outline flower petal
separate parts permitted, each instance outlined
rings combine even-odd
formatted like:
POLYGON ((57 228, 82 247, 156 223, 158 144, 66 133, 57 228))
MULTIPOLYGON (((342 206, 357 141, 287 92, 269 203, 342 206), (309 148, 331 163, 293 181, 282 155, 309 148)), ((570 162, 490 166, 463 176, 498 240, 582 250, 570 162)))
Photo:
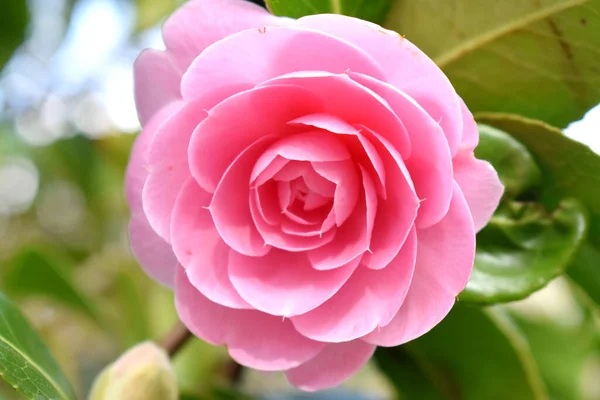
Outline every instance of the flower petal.
POLYGON ((175 291, 175 303, 178 314, 182 321, 193 334, 214 345, 227 345, 230 356, 241 364, 255 369, 271 371, 282 370, 298 366, 313 358, 323 349, 325 344, 308 339, 298 333, 293 327, 291 321, 253 310, 240 310, 228 308, 212 302, 202 295, 189 281, 183 268, 179 268, 177 272, 177 281, 175 291))
POLYGON ((355 340, 350 342, 328 344, 317 356, 301 365, 292 369, 285 371, 286 377, 292 384, 300 389, 307 391, 316 391, 335 387, 356 373, 363 366, 369 361, 375 350, 376 346, 367 343, 361 340, 355 340))
POLYGON ((504 188, 495 169, 486 161, 476 159, 472 151, 466 150, 461 150, 453 160, 454 168, 454 178, 460 187, 465 197, 472 215, 476 232, 482 229, 488 222, 497 208, 503 193, 504 188))
POLYGON ((416 235, 413 228, 402 249, 386 268, 379 270, 373 270, 360 265, 340 290, 330 299, 312 311, 292 318, 295 327, 301 334, 312 339, 327 342, 343 342, 359 338, 382 326, 388 325, 400 308, 406 296, 413 274, 417 249, 416 235))
POLYGON ((251 308, 237 293, 230 281, 227 268, 230 249, 221 238, 216 230, 208 208, 212 195, 204 191, 191 177, 183 187, 177 199, 171 221, 171 235, 173 249, 180 263, 186 270, 189 280, 200 292, 210 300, 227 307, 236 308, 251 308))
POLYGON ((168 104, 176 101, 181 100, 180 87, 181 75, 172 64, 166 53, 152 49, 146 49, 139 55, 134 64, 134 82, 135 102, 139 118, 143 126, 149 121, 151 117, 168 104))
POLYGON ((251 29, 229 36, 209 47, 196 58, 183 76, 181 84, 182 95, 185 100, 192 100, 202 93, 214 91, 224 84, 244 86, 250 88, 269 79, 296 71, 327 71, 333 73, 342 73, 349 69, 382 79, 385 77, 376 63, 359 48, 337 37, 316 31, 289 27, 277 27, 269 26, 262 29, 251 29))
POLYGON ((324 108, 322 100, 305 89, 298 87, 280 85, 253 89, 239 93, 225 100, 210 110, 209 115, 196 129, 190 143, 188 154, 192 174, 205 191, 214 192, 225 171, 237 156, 247 147, 266 134, 281 134, 297 132, 297 128, 289 127, 286 122, 302 115, 319 111, 324 108))
POLYGON ((414 274, 408 293, 399 311, 389 324, 375 330, 362 339, 381 346, 396 346, 417 338, 430 330, 446 316, 454 304, 455 298, 465 287, 470 276, 475 256, 475 235, 471 215, 464 197, 459 187, 455 183, 453 196, 448 213, 438 224, 417 231, 417 256, 414 274))
POLYGON ((168 52, 172 54, 180 70, 185 71, 194 59, 206 48, 212 44, 232 34, 251 28, 261 28, 265 25, 286 25, 292 21, 286 18, 279 18, 272 15, 263 8, 249 2, 240 0, 192 0, 187 2, 176 11, 172 15, 165 23, 163 27, 163 36, 168 52))
MULTIPOLYGON (((409 95, 430 114, 432 118, 440 124, 446 136, 452 156, 458 151, 462 134, 462 118, 459 100, 455 90, 446 76, 430 58, 404 37, 393 31, 387 30, 378 25, 355 18, 340 15, 328 14, 305 16, 297 20, 298 26, 314 29, 329 33, 344 39, 354 44, 362 49, 380 65, 387 77, 386 81, 409 95)), ((353 72, 362 72, 357 70, 353 72)))
POLYGON ((358 260, 354 260, 339 268, 326 271, 319 271, 314 269, 303 253, 293 254, 289 252, 276 249, 272 249, 265 257, 248 257, 238 253, 232 252, 229 258, 229 272, 232 283, 242 297, 250 304, 258 310, 274 315, 289 317, 307 312, 317 307, 333 296, 348 279, 358 265, 358 260))

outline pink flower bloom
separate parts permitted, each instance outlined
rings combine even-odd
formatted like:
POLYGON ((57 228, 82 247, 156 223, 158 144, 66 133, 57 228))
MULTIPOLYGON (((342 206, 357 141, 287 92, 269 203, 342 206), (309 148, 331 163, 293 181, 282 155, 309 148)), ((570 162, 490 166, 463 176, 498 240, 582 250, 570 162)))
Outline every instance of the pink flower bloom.
POLYGON ((492 166, 473 157, 479 136, 472 116, 446 77, 430 59, 401 35, 361 20, 338 15, 316 15, 294 20, 272 16, 262 8, 240 0, 191 0, 179 9, 164 25, 165 51, 145 50, 135 63, 136 101, 143 129, 132 153, 126 187, 132 214, 130 233, 134 254, 151 277, 175 289, 177 312, 192 332, 209 343, 227 346, 231 356, 241 364, 261 370, 283 370, 292 384, 309 391, 336 386, 367 362, 376 346, 396 346, 423 335, 445 317, 469 279, 474 260, 476 231, 486 225, 504 191, 492 166))

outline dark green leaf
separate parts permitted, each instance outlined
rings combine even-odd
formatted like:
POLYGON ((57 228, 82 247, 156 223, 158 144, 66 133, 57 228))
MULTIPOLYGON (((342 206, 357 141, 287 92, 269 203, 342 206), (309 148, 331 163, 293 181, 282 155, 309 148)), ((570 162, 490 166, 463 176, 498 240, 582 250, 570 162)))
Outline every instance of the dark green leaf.
POLYGON ((396 348, 379 348, 376 353, 376 359, 383 371, 391 380, 403 399, 494 400, 525 400, 546 399, 545 389, 526 343, 520 333, 510 321, 497 310, 493 311, 459 305, 436 327, 430 332, 417 340, 396 348))
POLYGON ((44 399, 61 400, 76 399, 73 390, 54 359, 42 341, 12 302, 0 293, 0 375, 10 384, 28 398, 33 399, 44 399))
POLYGON ((330 13, 341 14, 355 17, 381 24, 385 17, 393 0, 265 0, 269 9, 273 14, 297 18, 308 15, 324 13, 330 13))
POLYGON ((569 276, 580 288, 586 292, 590 299, 600 306, 600 249, 587 243, 580 249, 567 272, 569 276))
POLYGON ((12 0, 3 2, 0 14, 0 70, 9 59, 17 48, 24 40, 27 27, 29 20, 29 15, 26 0, 12 0))
POLYGON ((459 296, 460 300, 474 302, 489 303, 504 302, 524 298, 539 289, 564 272, 585 237, 587 224, 585 210, 576 200, 562 201, 555 211, 550 214, 541 204, 512 202, 506 203, 499 208, 489 223, 477 236, 477 249, 474 269, 466 289, 459 296))
POLYGON ((3 287, 11 296, 36 295, 43 295, 82 312, 95 319, 97 315, 94 305, 85 295, 81 293, 70 277, 68 268, 73 262, 69 257, 58 249, 47 246, 38 246, 22 249, 13 258, 6 263, 3 287))
POLYGON ((582 117, 587 110, 600 102, 600 86, 597 81, 600 74, 600 0, 560 0, 538 1, 507 0, 503 1, 489 0, 421 1, 395 0, 386 20, 386 27, 405 35, 437 62, 447 75, 472 111, 497 111, 514 113, 541 120, 562 127, 582 117))

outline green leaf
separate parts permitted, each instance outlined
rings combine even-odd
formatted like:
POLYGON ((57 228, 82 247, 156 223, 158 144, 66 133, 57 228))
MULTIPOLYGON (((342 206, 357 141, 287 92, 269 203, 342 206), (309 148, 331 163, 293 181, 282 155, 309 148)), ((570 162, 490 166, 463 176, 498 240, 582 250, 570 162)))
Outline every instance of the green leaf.
POLYGON ((514 198, 538 186, 541 181, 541 173, 535 161, 525 146, 508 134, 504 132, 487 125, 479 124, 479 130, 480 140, 478 145, 475 150, 475 154, 477 158, 489 161, 493 165, 505 187, 504 197, 514 198))
POLYGON ((600 249, 588 243, 583 246, 577 254, 567 272, 569 276, 589 297, 593 301, 600 307, 600 249))
POLYGON ((385 17, 393 0, 265 0, 269 9, 273 14, 297 18, 308 15, 324 13, 330 13, 341 14, 356 17, 373 22, 381 24, 385 17))
POLYGON ((582 117, 587 110, 600 102, 600 86, 597 81, 600 71, 600 0, 555 0, 535 1, 507 0, 503 1, 489 0, 421 1, 395 0, 384 25, 404 35, 434 59, 447 75, 472 111, 498 111, 520 114, 562 127, 582 117))
POLYGON ((152 27, 161 21, 173 12, 182 1, 180 0, 135 0, 137 14, 136 29, 138 31, 144 30, 152 27))
POLYGON ((587 224, 585 209, 576 201, 571 199, 562 201, 555 211, 550 214, 541 204, 513 202, 502 205, 496 212, 489 224, 477 235, 477 249, 474 268, 466 288, 459 296, 461 301, 485 303, 505 302, 524 298, 547 284, 553 279, 565 271, 585 237, 587 224))
POLYGON ((580 201, 589 210, 591 219, 590 240, 600 246, 600 156, 592 151, 589 147, 563 135, 560 130, 544 123, 515 115, 498 113, 480 113, 475 117, 479 122, 493 126, 510 134, 526 146, 535 159, 542 172, 544 184, 541 193, 541 200, 548 207, 552 209, 565 197, 571 197, 580 201))
POLYGON ((29 15, 26 0, 11 0, 2 3, 2 12, 0 12, 0 70, 11 57, 16 49, 24 40, 27 27, 29 20, 29 15))
POLYGON ((13 297, 31 295, 43 295, 51 299, 58 301, 95 319, 99 317, 93 304, 77 287, 70 278, 68 268, 73 262, 70 258, 58 249, 47 246, 33 246, 21 250, 10 260, 5 265, 6 271, 3 277, 3 286, 6 292, 13 297))
POLYGON ((510 321, 497 310, 492 311, 457 305, 442 322, 429 333, 414 341, 396 348, 378 348, 375 358, 382 370, 391 380, 403 399, 494 400, 527 400, 546 399, 545 389, 528 347, 520 333, 510 321))
POLYGON ((0 293, 0 375, 10 384, 28 398, 33 399, 46 399, 61 400, 76 399, 73 390, 54 359, 40 338, 13 303, 0 293))

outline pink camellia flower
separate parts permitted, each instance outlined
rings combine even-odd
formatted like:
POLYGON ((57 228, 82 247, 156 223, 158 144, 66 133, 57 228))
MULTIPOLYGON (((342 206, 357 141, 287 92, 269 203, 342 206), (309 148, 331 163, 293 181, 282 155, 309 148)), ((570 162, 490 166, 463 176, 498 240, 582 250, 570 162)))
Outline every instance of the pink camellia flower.
POLYGON ((195 335, 214 345, 226 345, 232 358, 245 366, 268 371, 283 370, 292 384, 307 391, 336 386, 366 364, 377 346, 396 346, 425 334, 445 317, 469 279, 474 260, 476 231, 486 225, 504 191, 492 166, 473 157, 479 136, 473 117, 439 68, 426 55, 399 34, 361 20, 338 15, 314 15, 295 20, 272 16, 264 9, 242 0, 192 0, 181 7, 163 26, 166 51, 145 50, 135 63, 135 97, 143 129, 132 153, 125 186, 131 211, 130 234, 134 254, 151 277, 174 288, 179 316, 195 335))

